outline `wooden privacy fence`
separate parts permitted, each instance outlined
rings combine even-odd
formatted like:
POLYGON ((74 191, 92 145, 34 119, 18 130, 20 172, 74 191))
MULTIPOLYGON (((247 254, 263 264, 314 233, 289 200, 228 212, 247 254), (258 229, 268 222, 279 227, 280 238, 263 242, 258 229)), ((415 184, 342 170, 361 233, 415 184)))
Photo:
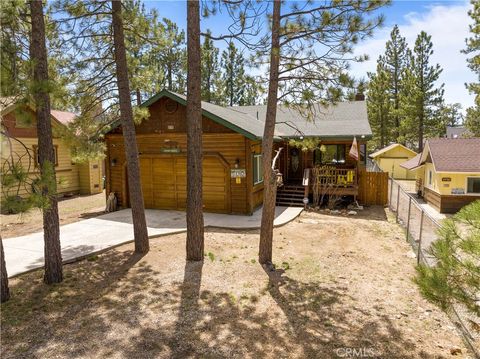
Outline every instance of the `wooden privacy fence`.
POLYGON ((388 201, 388 173, 384 172, 374 172, 360 171, 359 169, 358 198, 359 204, 370 205, 387 205, 388 201))

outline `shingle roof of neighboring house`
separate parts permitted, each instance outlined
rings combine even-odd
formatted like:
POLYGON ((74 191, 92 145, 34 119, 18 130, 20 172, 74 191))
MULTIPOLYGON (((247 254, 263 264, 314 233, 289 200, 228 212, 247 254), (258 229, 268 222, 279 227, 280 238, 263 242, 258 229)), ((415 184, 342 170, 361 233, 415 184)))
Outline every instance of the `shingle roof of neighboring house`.
POLYGON ((416 152, 402 145, 397 143, 393 143, 369 155, 369 157, 374 158, 392 149, 397 147, 401 147, 406 150, 412 153, 413 155, 416 152))
POLYGON ((420 153, 418 154, 409 160, 400 164, 400 166, 409 170, 412 170, 420 166, 420 160, 422 156, 422 154, 420 153))
POLYGON ((73 122, 76 117, 76 115, 75 114, 71 112, 55 110, 51 110, 51 115, 61 123, 65 125, 67 125, 72 122, 73 122))
MULTIPOLYGON (((429 151, 432 161, 437 172, 480 172, 480 138, 458 138, 454 139, 446 138, 441 138, 437 139, 427 139, 426 148, 424 149, 429 151)), ((423 161, 425 160, 425 150, 422 159, 423 161)))
MULTIPOLYGON (((64 125, 69 125, 67 124, 72 123, 76 116, 73 112, 54 110, 52 109, 50 113, 52 117, 60 123, 64 125)), ((5 114, 11 112, 16 106, 18 99, 19 98, 13 97, 0 97, 0 113, 5 114)), ((32 108, 31 104, 28 106, 32 108)))
POLYGON ((457 126, 453 127, 451 126, 447 126, 446 129, 446 137, 449 138, 460 138, 462 137, 464 133, 468 133, 469 132, 465 127, 461 126, 457 126))
MULTIPOLYGON (((275 134, 276 138, 283 137, 317 136, 322 137, 347 137, 360 136, 370 137, 372 133, 368 120, 365 101, 356 101, 352 102, 345 102, 325 107, 319 105, 315 110, 314 121, 308 121, 297 111, 278 105, 275 134)), ((201 101, 203 115, 252 139, 261 138, 263 134, 266 111, 266 105, 224 107, 201 101)), ((186 96, 163 90, 142 104, 143 107, 147 107, 163 97, 168 97, 186 105, 186 96)))

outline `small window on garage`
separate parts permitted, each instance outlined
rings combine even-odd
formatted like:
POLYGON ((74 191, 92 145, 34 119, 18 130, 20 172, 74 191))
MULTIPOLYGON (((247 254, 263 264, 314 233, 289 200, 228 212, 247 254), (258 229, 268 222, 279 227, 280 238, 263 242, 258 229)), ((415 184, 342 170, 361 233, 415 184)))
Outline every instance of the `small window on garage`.
POLYGON ((478 194, 480 193, 480 177, 468 177, 467 180, 467 193, 471 193, 478 194))
POLYGON ((254 154, 253 157, 253 179, 254 185, 258 184, 263 182, 263 175, 262 158, 261 154, 254 154))

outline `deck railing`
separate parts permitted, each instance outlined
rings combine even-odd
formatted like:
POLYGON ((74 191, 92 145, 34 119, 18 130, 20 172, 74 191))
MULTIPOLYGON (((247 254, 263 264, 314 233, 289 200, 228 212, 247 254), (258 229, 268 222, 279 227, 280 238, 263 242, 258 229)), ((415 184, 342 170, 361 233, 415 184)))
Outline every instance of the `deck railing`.
POLYGON ((357 168, 338 168, 331 166, 323 166, 321 167, 314 167, 311 172, 312 178, 312 183, 317 183, 321 186, 330 186, 353 187, 358 184, 357 168))

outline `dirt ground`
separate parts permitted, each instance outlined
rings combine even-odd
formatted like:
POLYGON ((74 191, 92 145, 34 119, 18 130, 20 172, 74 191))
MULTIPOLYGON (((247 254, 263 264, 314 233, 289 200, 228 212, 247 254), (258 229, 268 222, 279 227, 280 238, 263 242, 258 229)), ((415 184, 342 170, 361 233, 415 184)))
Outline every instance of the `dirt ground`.
POLYGON ((185 234, 173 235, 152 239, 150 252, 142 258, 132 254, 132 243, 65 267, 65 279, 63 283, 49 287, 42 284, 42 271, 36 271, 11 280, 12 299, 1 307, 2 358, 295 358, 450 358, 454 352, 456 358, 471 358, 456 330, 443 312, 423 299, 413 282, 415 260, 400 228, 387 218, 383 208, 373 206, 355 217, 342 217, 324 214, 304 213, 296 220, 274 231, 274 261, 278 270, 265 272, 257 261, 258 231, 243 232, 208 229, 205 236, 206 257, 203 263, 185 263, 185 234))
MULTIPOLYGON (((106 200, 105 193, 104 192, 95 195, 77 196, 69 198, 64 198, 59 201, 59 209, 60 225, 62 225, 99 215, 104 213, 106 200)), ((0 215, 2 238, 7 238, 19 236, 43 231, 42 212, 36 208, 26 213, 13 215, 0 215)))

